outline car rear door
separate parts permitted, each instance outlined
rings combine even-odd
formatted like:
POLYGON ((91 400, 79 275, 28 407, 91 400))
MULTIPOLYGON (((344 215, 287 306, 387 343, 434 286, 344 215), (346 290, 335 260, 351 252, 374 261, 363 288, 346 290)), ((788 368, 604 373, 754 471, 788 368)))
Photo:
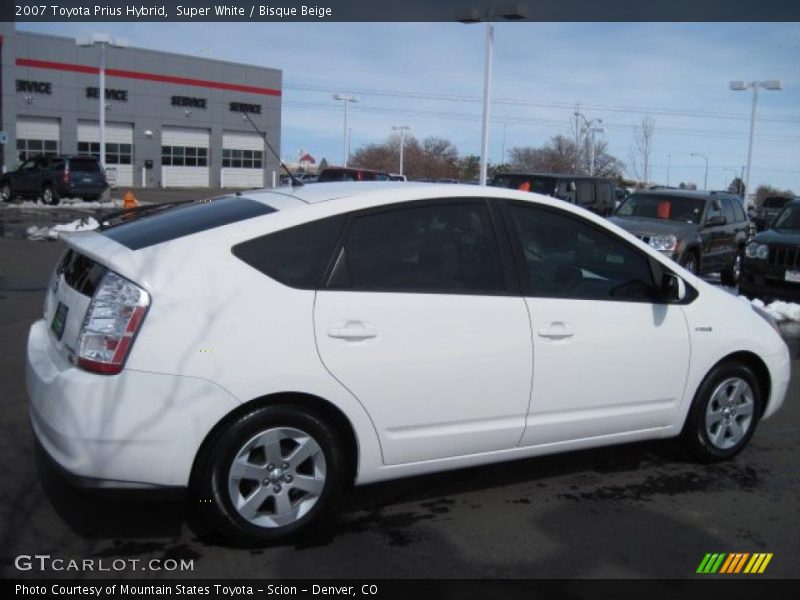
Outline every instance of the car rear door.
POLYGON ((355 395, 369 413, 379 434, 385 464, 398 464, 514 448, 524 431, 530 393, 532 370, 531 330, 525 302, 514 288, 513 270, 507 252, 502 256, 502 248, 488 204, 482 200, 445 200, 395 205, 350 216, 328 282, 318 292, 313 313, 319 354, 329 372, 355 395))
POLYGON ((690 355, 688 327, 680 306, 655 302, 653 277, 648 256, 603 227, 566 211, 524 203, 511 202, 504 205, 531 322, 535 362, 531 406, 521 445, 540 445, 609 435, 656 430, 671 424, 683 397, 690 355))

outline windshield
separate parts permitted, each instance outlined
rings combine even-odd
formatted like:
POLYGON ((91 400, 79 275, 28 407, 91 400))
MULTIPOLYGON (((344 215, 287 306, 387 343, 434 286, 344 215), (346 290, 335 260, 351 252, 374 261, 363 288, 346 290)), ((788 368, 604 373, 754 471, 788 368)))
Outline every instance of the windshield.
POLYGON ((616 214, 620 216, 639 217, 686 222, 699 223, 702 217, 705 201, 704 199, 652 194, 644 195, 633 194, 620 206, 616 214))
POLYGON ((789 198, 777 197, 769 197, 764 200, 763 205, 764 208, 781 208, 785 206, 790 200, 789 198))
POLYGON ((773 229, 794 230, 800 230, 800 204, 794 204, 786 207, 778 216, 772 226, 773 229))
POLYGON ((544 177, 534 177, 522 175, 500 174, 495 176, 492 182, 492 186, 532 192, 550 196, 554 195, 556 191, 557 179, 544 177))

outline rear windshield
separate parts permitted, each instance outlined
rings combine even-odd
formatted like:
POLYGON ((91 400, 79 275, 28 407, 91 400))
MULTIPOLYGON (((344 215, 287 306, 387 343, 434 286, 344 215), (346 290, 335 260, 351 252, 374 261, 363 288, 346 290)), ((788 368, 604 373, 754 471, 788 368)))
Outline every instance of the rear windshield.
POLYGON ((769 197, 764 200, 763 204, 764 208, 781 208, 787 204, 790 200, 789 198, 777 197, 769 197))
POLYGON ((534 177, 522 175, 497 175, 491 182, 492 186, 532 192, 552 196, 555 194, 558 180, 556 178, 544 177, 534 177))
POLYGON ((701 198, 692 198, 676 196, 653 194, 642 195, 634 194, 627 198, 617 211, 617 216, 630 217, 639 217, 687 222, 700 223, 705 205, 705 200, 701 198))
POLYGON ((92 173, 96 172, 100 172, 100 166, 98 161, 90 158, 74 158, 70 160, 70 170, 77 172, 88 172, 92 173))
POLYGON ((232 223, 276 212, 274 208, 248 198, 236 196, 226 196, 221 198, 184 205, 150 213, 105 229, 101 233, 132 250, 136 250, 204 231, 232 223))

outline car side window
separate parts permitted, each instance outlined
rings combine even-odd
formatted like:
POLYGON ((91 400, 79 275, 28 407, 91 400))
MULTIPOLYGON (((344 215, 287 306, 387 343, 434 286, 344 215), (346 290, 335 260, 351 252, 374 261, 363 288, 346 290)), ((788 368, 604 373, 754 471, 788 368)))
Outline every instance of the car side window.
POLYGON ((722 216, 722 211, 719 203, 716 199, 708 202, 707 212, 706 217, 706 222, 713 217, 722 216))
POLYGON ((588 181, 577 181, 577 188, 576 201, 578 205, 583 206, 589 205, 593 203, 593 184, 588 181))
POLYGON ((490 214, 486 203, 449 203, 445 204, 398 208, 355 216, 351 222, 329 283, 330 288, 364 291, 439 293, 505 293, 507 288, 490 214))
POLYGON ((25 161, 20 165, 19 169, 22 170, 31 170, 35 168, 36 166, 36 162, 34 159, 30 159, 25 161))
POLYGON ((734 211, 733 202, 730 198, 723 198, 722 200, 723 216, 725 217, 728 224, 732 224, 736 222, 736 216, 734 211))
POLYGON ((618 301, 652 302, 655 296, 652 274, 648 258, 626 242, 583 219, 562 211, 515 204, 509 204, 508 211, 511 232, 523 258, 523 293, 528 296, 556 298, 618 301))
POLYGON ((747 217, 740 201, 731 200, 736 217, 736 222, 742 222, 747 220, 747 217))
POLYGON ((605 206, 612 206, 612 189, 609 183, 600 182, 596 184, 596 192, 598 203, 605 206))

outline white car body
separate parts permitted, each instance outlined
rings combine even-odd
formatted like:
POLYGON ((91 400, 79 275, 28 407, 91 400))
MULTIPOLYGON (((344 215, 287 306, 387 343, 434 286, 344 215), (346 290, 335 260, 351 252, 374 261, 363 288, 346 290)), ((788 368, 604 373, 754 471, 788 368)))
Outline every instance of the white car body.
POLYGON ((593 214, 560 201, 530 193, 463 185, 397 184, 383 182, 320 184, 300 188, 245 193, 248 198, 272 206, 277 211, 133 251, 98 231, 66 236, 67 245, 144 288, 153 300, 121 373, 112 376, 87 372, 70 360, 89 300, 61 281, 54 298, 70 306, 62 341, 58 342, 50 328, 54 307, 31 327, 27 353, 27 383, 33 429, 49 455, 69 473, 110 486, 188 486, 197 452, 212 429, 232 411, 255 400, 293 392, 313 396, 333 405, 349 421, 357 444, 356 484, 556 452, 679 435, 699 383, 721 358, 740 352, 758 356, 768 370, 770 384, 763 419, 773 414, 785 399, 790 373, 789 350, 774 329, 745 302, 700 280, 623 230, 593 214), (559 209, 613 232, 678 275, 700 293, 690 304, 621 303, 514 296, 390 293, 294 289, 271 279, 232 254, 234 244, 323 217, 412 200, 477 197, 511 199, 559 209), (368 333, 363 339, 343 339, 334 335, 356 323, 368 333), (572 337, 541 337, 562 326, 571 329, 572 337))

